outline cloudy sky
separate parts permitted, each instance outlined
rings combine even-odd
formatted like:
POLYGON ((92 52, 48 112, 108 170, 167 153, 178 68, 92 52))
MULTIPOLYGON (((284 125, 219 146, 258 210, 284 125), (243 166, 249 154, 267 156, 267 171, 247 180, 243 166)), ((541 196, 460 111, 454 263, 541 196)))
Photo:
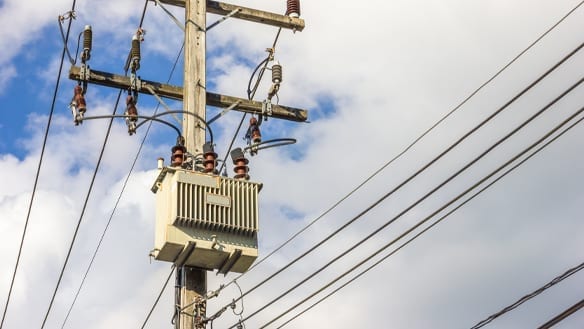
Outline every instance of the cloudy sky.
MULTIPOLYGON (((296 145, 262 151, 250 161, 252 180, 265 184, 261 194, 260 256, 266 255, 349 192, 404 149, 581 2, 577 0, 443 0, 347 1, 302 1, 303 32, 282 31, 275 56, 284 66, 284 81, 279 94, 280 104, 309 109, 310 123, 298 124, 271 119, 262 125, 264 139, 292 137, 299 141, 296 145)), ((548 147, 380 265, 289 324, 287 328, 468 328, 584 261, 583 127, 579 124, 548 147)), ((168 263, 150 262, 148 255, 154 244, 154 196, 150 191, 158 157, 168 158, 176 136, 166 127, 154 124, 121 197, 120 193, 146 130, 129 137, 122 119, 114 123, 68 264, 45 328, 60 328, 106 225, 112 220, 65 328, 140 328, 171 268, 168 263)), ((0 302, 4 309, 31 197, 63 48, 57 17, 71 9, 71 0, 38 1, 0 0, 0 214, 0 302)), ((88 121, 75 128, 68 107, 75 82, 66 79, 70 65, 66 59, 23 250, 3 328, 40 328, 76 228, 107 129, 108 121, 88 121)), ((397 186, 508 101, 581 44, 584 15, 583 5, 415 146, 286 247, 238 280, 244 292, 301 254, 397 186)), ((584 53, 578 52, 542 81, 435 164, 317 250, 243 299, 244 317, 251 314, 401 212, 580 80, 584 67, 584 53)), ((247 329, 260 327, 376 251, 483 178, 580 109, 584 101, 584 89, 580 85, 510 139, 382 231, 317 276, 246 322, 247 329)), ((245 98, 248 78, 274 40, 276 28, 230 19, 207 33, 208 90, 245 98)), ((77 36, 88 23, 94 30, 94 47, 90 64, 94 69, 122 74, 132 35, 138 27, 144 0, 78 0, 69 46, 74 54, 77 36)), ((141 77, 166 82, 182 44, 182 32, 162 10, 150 2, 145 17, 141 77)), ((493 328, 534 328, 581 300, 584 293, 584 273, 577 273, 489 325, 493 328)), ((90 85, 87 95, 88 115, 112 114, 118 90, 90 85)), ((218 153, 224 155, 242 114, 232 111, 213 125, 218 153)), ((146 328, 172 328, 173 298, 171 281, 146 328)), ((232 1, 244 6, 284 13, 285 0, 232 1)), ((209 315, 240 294, 233 284, 208 304, 209 315)), ((138 107, 142 114, 153 113, 157 104, 152 96, 140 96, 138 107)), ((229 310, 213 324, 215 328, 227 328, 240 319, 229 310)), ((580 328, 584 320, 581 310, 556 328, 580 328)), ((209 273, 209 291, 234 279, 209 273)), ((170 83, 182 85, 182 59, 170 83)), ((315 302, 317 297, 281 318, 279 324, 315 302)), ((263 100, 269 87, 267 79, 261 84, 256 99, 263 100)), ((335 284, 332 289, 356 275, 361 268, 335 284)), ((182 21, 183 9, 169 8, 182 21)), ((220 111, 209 107, 208 117, 220 111)), ((243 145, 241 132, 235 145, 243 145)), ((219 18, 208 14, 208 23, 219 18)), ((178 110, 183 104, 169 101, 178 110)), ((391 252, 399 243, 379 255, 391 252)))

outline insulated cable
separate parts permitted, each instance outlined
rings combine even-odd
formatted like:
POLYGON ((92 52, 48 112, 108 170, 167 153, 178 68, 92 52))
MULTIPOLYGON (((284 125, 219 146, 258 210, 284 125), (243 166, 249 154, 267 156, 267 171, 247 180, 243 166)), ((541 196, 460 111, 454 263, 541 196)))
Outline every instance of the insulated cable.
MULTIPOLYGON (((512 172, 559 138, 579 124, 584 121, 584 117, 578 120, 565 129, 556 136, 544 144, 539 147, 525 158, 507 170, 501 175, 460 204, 430 225, 405 242, 388 254, 383 257, 348 281, 336 288, 328 294, 317 301, 310 306, 286 321, 277 328, 283 327, 316 306, 359 278, 410 243, 415 240, 448 217, 503 178, 512 172)), ((408 230, 397 239, 400 239, 413 231, 422 225, 432 217, 427 217, 427 218, 408 230)), ((311 297, 304 300, 304 302, 313 297, 327 288, 338 280, 333 281, 324 288, 319 290, 317 293, 311 295, 311 297)), ((506 166, 519 157, 516 158, 504 165, 506 166)), ((482 182, 473 186, 478 187, 482 182)), ((549 133, 545 138, 552 136, 549 133)), ((498 172, 505 167, 503 165, 498 172)), ((535 144, 539 144, 542 140, 535 144)), ((572 116, 568 121, 572 119, 572 116)))
MULTIPOLYGON (((304 279, 250 315, 244 321, 248 319, 260 312, 309 280, 362 244, 393 223, 406 213, 415 207, 477 162, 536 118, 569 93, 583 82, 584 78, 581 79, 545 106, 539 111, 499 140, 478 156, 464 166, 455 173, 441 183, 398 214, 390 220, 379 227, 364 238, 350 247, 304 279)), ((285 266, 280 270, 257 285, 247 291, 245 295, 256 289, 261 285, 266 282, 277 274, 281 272, 299 259, 297 259, 285 266)), ((380 203, 385 197, 377 201, 363 212, 351 220, 355 220, 380 203)), ((322 241, 326 241, 333 235, 330 235, 322 241)), ((312 247, 309 251, 316 249, 316 247, 312 247)), ((324 242, 319 242, 317 246, 321 245, 324 242)), ((473 130, 464 136, 468 136, 473 130)))
POLYGON ((584 262, 568 270, 562 274, 556 277, 552 280, 543 286, 528 294, 522 297, 518 300, 512 304, 493 314, 481 321, 475 325, 470 329, 476 329, 481 328, 491 322, 495 319, 513 310, 524 303, 533 298, 567 278, 583 269, 584 269, 584 262))
MULTIPOLYGON (((160 299, 165 290, 174 271, 176 267, 172 266, 171 273, 170 271, 169 275, 160 291, 158 296, 153 304, 142 325, 140 329, 144 329, 148 322, 160 299)), ((167 80, 167 84, 171 79, 184 49, 184 43, 183 43, 175 60, 174 65, 171 71, 167 80)), ((155 116, 158 109, 160 104, 156 107, 155 116)), ((144 144, 146 137, 146 135, 141 143, 144 144)), ((147 135, 151 125, 150 124, 146 133, 147 135)), ((137 153, 135 161, 136 162, 138 158, 138 154, 137 153)))
POLYGON ((547 322, 538 328, 539 329, 547 329, 551 328, 571 315, 579 310, 584 307, 584 299, 582 299, 582 300, 552 319, 547 322))
POLYGON ((169 274, 163 286, 154 303, 146 317, 140 329, 144 329, 148 322, 160 299, 166 288, 175 269, 175 266, 173 265, 169 274))
MULTIPOLYGON (((429 167, 453 149, 463 141, 499 114, 515 101, 536 85, 556 69, 580 50, 584 46, 584 42, 549 69, 542 75, 533 82, 501 107, 469 131, 436 157, 425 165, 415 173, 379 199, 367 208, 351 219, 308 250, 287 264, 247 291, 244 295, 248 294, 255 290, 282 272, 319 247, 357 220, 374 208, 429 167)), ((383 228, 390 224, 388 223, 383 228)))
MULTIPOLYGON (((82 221, 86 210, 87 206, 101 163, 109 137, 113 123, 114 118, 111 118, 110 120, 98 159, 83 205, 80 216, 75 228, 71 243, 70 244, 64 263, 60 272, 58 280, 50 301, 49 306, 45 314, 41 327, 43 329, 47 320, 63 277, 67 265, 82 221)), ((117 98, 115 104, 113 113, 116 113, 122 93, 122 90, 120 90, 117 98)))
MULTIPOLYGON (((155 121, 163 124, 166 125, 174 130, 179 138, 182 136, 179 128, 171 123, 164 120, 159 119, 153 116, 133 115, 133 117, 137 118, 144 119, 143 123, 151 121, 155 121)), ((127 115, 100 115, 98 116, 84 117, 84 120, 91 120, 102 119, 111 118, 109 119, 118 118, 126 118, 129 116, 127 115)))
MULTIPOLYGON (((110 120, 97 162, 83 205, 80 216, 76 225, 70 245, 63 265, 61 270, 47 310, 44 317, 41 327, 43 329, 45 325, 49 315, 61 282, 76 240, 78 232, 86 210, 87 206, 101 163, 110 134, 114 118, 111 118, 110 120)), ((116 115, 123 90, 120 89, 114 106, 113 115, 116 115)), ((143 9, 139 27, 141 28, 143 23, 147 8, 148 0, 146 0, 143 9)), ((127 57, 130 58, 131 54, 127 57)))
MULTIPOLYGON (((541 40, 553 30, 582 5, 584 1, 582 1, 572 9, 528 46, 505 65, 490 78, 483 83, 461 102, 424 132, 398 154, 372 174, 356 187, 326 210, 272 251, 257 261, 249 268, 247 272, 241 274, 233 280, 237 280, 275 254, 309 228, 320 220, 359 190, 391 164, 400 158, 422 139, 439 125, 463 106, 473 97, 502 73, 541 40)), ((241 127, 244 117, 239 125, 241 127)), ((232 281, 226 285, 231 285, 232 281)), ((251 77, 249 84, 251 86, 251 77)))
MULTIPOLYGON (((9 304, 14 284, 22 253, 25 238, 36 193, 38 182, 46 148, 50 127, 53 115, 60 83, 61 76, 64 64, 65 56, 67 51, 67 43, 69 38, 72 22, 70 19, 69 21, 65 38, 65 44, 62 53, 55 87, 50 110, 44 136, 34 182, 31 197, 28 208, 22 235, 18 251, 17 258, 10 285, 0 325, 0 329, 3 327, 9 304)), ((76 0, 73 0, 71 10, 71 12, 74 12, 76 4, 76 0)))
MULTIPOLYGON (((244 113, 229 146, 222 163, 221 167, 219 169, 219 173, 223 170, 234 143, 241 129, 243 123, 246 117, 247 113, 244 113)), ((282 28, 279 28, 275 38, 271 49, 274 51, 276 47, 282 28)), ((254 97, 257 90, 256 86, 254 90, 250 90, 248 84, 248 99, 252 101, 254 97)), ((256 85, 258 85, 262 78, 266 66, 267 68, 268 61, 265 60, 261 62, 265 64, 264 65, 264 69, 260 73, 256 85)), ((254 70, 254 75, 257 70, 258 69, 254 70)), ((228 284, 229 286, 233 281, 228 284)), ((257 66, 261 66, 261 64, 257 66)))
MULTIPOLYGON (((93 254, 90 262, 85 272, 79 287, 78 288, 74 298, 69 308, 66 316, 62 324, 61 329, 63 329, 80 294, 82 288, 91 269, 98 252, 100 249, 104 238, 110 226, 111 222, 127 186, 127 185, 135 167, 150 131, 153 121, 150 121, 143 138, 137 151, 129 171, 122 186, 122 188, 102 233, 99 241, 93 254)), ((181 55, 184 48, 184 42, 176 58, 166 83, 169 83, 174 73, 181 55)), ((163 292, 162 290, 159 296, 153 306, 144 323, 144 327, 159 300, 163 292)), ((159 111, 160 104, 157 104, 154 112, 154 116, 159 111)), ((174 267, 169 275, 173 275, 174 267)), ((167 282, 164 286, 165 288, 168 281, 167 282)))

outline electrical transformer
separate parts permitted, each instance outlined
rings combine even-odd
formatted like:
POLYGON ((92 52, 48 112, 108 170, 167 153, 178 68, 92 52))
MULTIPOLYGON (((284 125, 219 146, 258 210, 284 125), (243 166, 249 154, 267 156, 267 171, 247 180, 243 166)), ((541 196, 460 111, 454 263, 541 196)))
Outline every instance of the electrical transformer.
POLYGON ((235 179, 174 167, 162 167, 151 190, 156 194, 156 214, 155 247, 151 254, 157 260, 175 262, 179 259, 186 265, 211 270, 224 274, 231 272, 244 273, 258 257, 258 242, 257 238, 259 221, 258 208, 258 194, 263 185, 242 179, 235 179))

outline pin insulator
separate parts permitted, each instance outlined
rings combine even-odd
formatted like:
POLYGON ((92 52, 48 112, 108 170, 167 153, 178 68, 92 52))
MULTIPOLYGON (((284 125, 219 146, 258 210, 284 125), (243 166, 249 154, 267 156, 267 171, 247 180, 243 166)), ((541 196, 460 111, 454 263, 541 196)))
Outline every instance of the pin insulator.
POLYGON ((84 37, 83 44, 83 52, 81 58, 83 63, 84 63, 90 59, 90 54, 92 47, 92 29, 90 25, 86 25, 83 32, 83 39, 84 37))
POLYGON ((277 62, 272 65, 272 82, 276 84, 278 84, 282 82, 283 81, 282 66, 279 62, 277 62))
POLYGON ((172 151, 171 162, 171 166, 174 167, 181 167, 183 163, 184 159, 184 156, 186 152, 186 147, 185 147, 181 145, 176 145, 170 150, 172 151))
POLYGON ((218 156, 214 151, 213 145, 209 142, 208 142, 203 145, 204 168, 204 172, 207 173, 215 173, 217 162, 216 160, 218 156))
POLYGON ((140 39, 138 35, 134 35, 132 39, 131 53, 131 64, 130 64, 133 71, 137 71, 140 67, 141 54, 140 43, 140 39))
POLYGON ((298 0, 287 0, 287 10, 285 15, 287 16, 294 17, 299 17, 300 15, 300 1, 298 0))

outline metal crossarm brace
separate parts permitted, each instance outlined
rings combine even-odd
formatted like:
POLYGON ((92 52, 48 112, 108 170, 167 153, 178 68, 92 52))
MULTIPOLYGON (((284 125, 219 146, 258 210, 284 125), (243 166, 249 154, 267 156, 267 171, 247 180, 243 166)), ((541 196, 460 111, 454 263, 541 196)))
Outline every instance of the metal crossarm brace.
MULTIPOLYGON (((259 115, 264 114, 262 110, 263 106, 262 102, 208 92, 206 94, 206 105, 214 107, 227 108, 238 101, 238 106, 233 110, 259 115)), ((87 81, 91 83, 111 87, 127 90, 131 87, 131 79, 125 76, 108 73, 95 70, 91 70, 87 81)), ((181 87, 145 80, 141 80, 142 87, 138 92, 151 95, 150 88, 161 97, 183 101, 183 88, 181 87)), ((272 113, 270 117, 298 122, 306 122, 308 118, 307 110, 272 104, 272 113)), ((77 66, 72 66, 69 73, 69 78, 77 81, 81 80, 81 68, 77 66)))
MULTIPOLYGON (((303 19, 278 14, 240 6, 211 0, 207 0, 207 12, 209 13, 226 16, 235 10, 239 8, 241 9, 232 16, 236 18, 253 22, 289 29, 296 31, 301 31, 305 28, 305 23, 303 19)), ((161 2, 167 4, 181 7, 185 7, 185 0, 158 0, 161 2)))

